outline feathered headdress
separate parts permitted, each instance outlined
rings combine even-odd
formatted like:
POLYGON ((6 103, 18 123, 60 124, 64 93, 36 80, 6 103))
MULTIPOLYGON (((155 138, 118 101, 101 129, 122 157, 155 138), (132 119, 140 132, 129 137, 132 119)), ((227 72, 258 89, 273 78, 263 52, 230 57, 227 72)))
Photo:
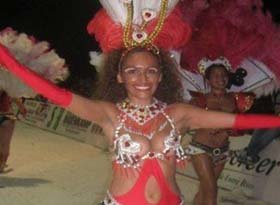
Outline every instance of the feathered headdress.
POLYGON ((100 0, 100 1, 104 8, 99 11, 89 23, 87 28, 89 33, 94 36, 99 43, 102 50, 105 53, 109 52, 113 50, 126 47, 127 48, 137 46, 147 47, 150 46, 155 46, 167 50, 178 49, 185 45, 189 38, 190 38, 191 32, 190 26, 183 20, 181 10, 176 6, 179 0, 100 0))
MULTIPOLYGON (((36 41, 35 38, 24 33, 19 33, 11 28, 6 28, 0 32, 0 43, 4 45, 19 62, 24 65, 41 75, 45 78, 55 83, 61 82, 67 78, 69 73, 64 59, 60 58, 54 50, 50 48, 49 43, 45 41, 36 41)), ((19 97, 33 97, 37 94, 34 91, 8 72, 5 68, 0 66, 0 88, 6 91, 9 96, 18 98, 19 97)))
MULTIPOLYGON (((197 76, 199 69, 198 65, 201 60, 206 57, 210 62, 222 56, 228 59, 233 71, 237 70, 240 67, 244 68, 247 72, 244 85, 239 87, 232 87, 232 91, 256 91, 258 95, 266 94, 276 88, 278 88, 278 84, 280 75, 280 62, 279 58, 280 46, 279 30, 273 22, 269 13, 263 13, 261 0, 243 0, 225 1, 215 0, 208 4, 206 0, 199 0, 200 4, 190 5, 194 10, 190 12, 196 15, 191 18, 187 13, 184 18, 192 23, 193 33, 191 40, 184 48, 182 53, 181 62, 183 69, 181 72, 183 76, 188 76, 188 81, 196 86, 188 85, 186 86, 198 87, 203 91, 203 78, 197 76), (258 89, 266 85, 266 89, 258 89)), ((189 0, 185 0, 186 2, 191 3, 189 0)))

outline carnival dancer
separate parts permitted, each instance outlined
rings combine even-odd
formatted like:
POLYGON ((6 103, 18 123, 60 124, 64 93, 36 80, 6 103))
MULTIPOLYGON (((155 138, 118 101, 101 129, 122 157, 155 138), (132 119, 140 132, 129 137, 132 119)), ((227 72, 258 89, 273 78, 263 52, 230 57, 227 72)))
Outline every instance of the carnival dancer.
POLYGON ((13 103, 18 107, 19 113, 20 114, 24 117, 26 113, 26 110, 23 104, 23 99, 13 98, 15 99, 13 99, 7 95, 7 94, 4 90, 0 90, 0 173, 4 173, 8 171, 11 171, 6 169, 7 165, 7 161, 10 153, 10 146, 14 128, 15 126, 15 121, 17 117, 13 111, 12 108, 12 103, 13 103))
POLYGON ((189 129, 204 128, 234 128, 243 129, 255 127, 280 127, 280 119, 274 116, 238 115, 214 111, 208 111, 183 103, 178 103, 178 77, 173 66, 176 66, 167 51, 162 50, 178 47, 174 43, 186 41, 190 31, 188 26, 179 17, 179 10, 173 8, 177 2, 164 0, 160 1, 110 1, 100 1, 105 6, 116 9, 120 9, 120 13, 114 12, 115 16, 119 15, 124 18, 123 27, 112 20, 103 9, 98 12, 89 27, 91 33, 103 35, 96 36, 103 49, 108 47, 103 69, 108 69, 107 73, 112 73, 106 81, 107 87, 103 96, 112 100, 90 100, 60 88, 32 72, 24 66, 17 62, 9 52, 1 45, 0 50, 0 63, 36 91, 58 105, 85 119, 89 120, 101 126, 113 152, 113 177, 108 190, 108 194, 102 204, 141 205, 153 204, 162 205, 175 205, 184 204, 175 179, 176 162, 184 161, 186 157, 180 143, 182 133, 189 129), (182 31, 180 41, 175 41, 171 32, 175 32, 167 25, 179 27, 176 32, 182 31), (139 26, 133 25, 133 20, 137 19, 139 13, 143 24, 139 26), (150 23, 146 17, 154 17, 150 23), (150 33, 147 29, 153 22, 150 33), (174 17, 177 21, 174 26, 174 17), (103 25, 107 21, 107 26, 103 25))
MULTIPOLYGON (((260 0, 238 1, 223 1, 215 0, 210 2, 204 0, 194 1, 184 0, 187 12, 184 17, 191 23, 194 30, 193 36, 190 41, 183 49, 181 59, 181 67, 180 72, 182 77, 182 84, 185 85, 185 90, 192 90, 197 92, 195 98, 190 99, 192 103, 207 110, 219 110, 232 113, 244 112, 249 109, 253 102, 254 96, 241 92, 254 92, 257 97, 271 92, 279 87, 279 59, 275 56, 280 46, 279 35, 279 31, 273 22, 269 13, 264 14, 262 10, 262 4, 260 0), (275 47, 271 46, 273 41, 275 47)), ((199 190, 195 197, 194 202, 195 205, 217 205, 217 181, 227 159, 229 148, 229 137, 234 135, 228 130, 215 128, 198 130, 193 137, 191 142, 186 151, 191 155, 192 161, 200 182, 199 190)))
MULTIPOLYGON (((194 200, 195 205, 217 204, 217 193, 218 189, 217 185, 217 181, 221 173, 222 172, 230 154, 229 147, 229 137, 238 134, 229 129, 198 129, 192 137, 192 140, 186 149, 186 153, 191 156, 192 163, 200 181, 199 190, 194 200)), ((227 88, 232 86, 233 77, 231 65, 225 57, 220 57, 212 61, 212 60, 204 58, 200 61, 198 66, 208 85, 210 90, 206 93, 194 93, 190 103, 206 110, 214 110, 232 113, 239 113, 246 112, 252 105, 254 101, 255 95, 251 93, 233 92, 229 92, 227 88)), ((240 68, 238 73, 242 73, 245 78, 246 72, 240 68)))

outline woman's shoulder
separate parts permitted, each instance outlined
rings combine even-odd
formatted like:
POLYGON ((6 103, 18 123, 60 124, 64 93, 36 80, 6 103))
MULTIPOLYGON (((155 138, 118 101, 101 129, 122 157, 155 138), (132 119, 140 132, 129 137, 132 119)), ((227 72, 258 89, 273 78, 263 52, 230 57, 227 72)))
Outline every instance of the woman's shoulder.
POLYGON ((114 118, 118 117, 118 116, 120 113, 120 111, 116 103, 114 103, 106 101, 100 101, 100 105, 101 103, 102 105, 106 110, 111 117, 114 118))
POLYGON ((205 108, 207 105, 207 95, 205 95, 205 94, 201 92, 196 92, 192 91, 190 92, 192 97, 190 101, 188 102, 192 105, 199 106, 197 107, 205 108))
POLYGON ((92 113, 95 115, 97 114, 102 115, 98 117, 103 120, 101 120, 101 125, 104 124, 112 123, 115 124, 114 122, 116 122, 118 118, 120 112, 115 103, 107 101, 92 99, 94 100, 89 99, 89 102, 90 100, 92 104, 91 105, 96 112, 97 113, 92 113))
POLYGON ((178 119, 182 118, 182 117, 187 115, 187 113, 191 113, 193 109, 197 109, 197 107, 193 105, 188 102, 177 102, 179 103, 174 103, 167 106, 165 110, 166 110, 166 113, 170 115, 173 119, 178 119))
POLYGON ((198 112, 196 111, 200 110, 200 108, 196 106, 192 105, 188 103, 173 103, 175 104, 168 105, 167 109, 166 107, 166 112, 170 117, 173 121, 176 128, 177 129, 182 133, 186 131, 190 126, 189 121, 194 118, 193 117, 197 115, 198 112))

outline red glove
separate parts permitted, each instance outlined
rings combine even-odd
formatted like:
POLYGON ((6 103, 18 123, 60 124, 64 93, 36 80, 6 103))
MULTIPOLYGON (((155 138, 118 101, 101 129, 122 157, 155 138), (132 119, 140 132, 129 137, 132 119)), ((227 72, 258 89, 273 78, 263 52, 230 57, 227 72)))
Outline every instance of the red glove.
POLYGON ((51 82, 45 79, 36 73, 22 65, 15 59, 5 47, 0 44, 0 64, 1 64, 5 67, 12 73, 19 78, 26 84, 32 88, 33 90, 49 99, 52 102, 60 106, 65 107, 66 107, 71 103, 72 99, 72 93, 64 89, 60 88, 51 82))
POLYGON ((275 128, 280 127, 280 117, 275 116, 271 115, 267 115, 249 114, 237 114, 235 120, 233 127, 233 129, 247 129, 266 128, 275 128))

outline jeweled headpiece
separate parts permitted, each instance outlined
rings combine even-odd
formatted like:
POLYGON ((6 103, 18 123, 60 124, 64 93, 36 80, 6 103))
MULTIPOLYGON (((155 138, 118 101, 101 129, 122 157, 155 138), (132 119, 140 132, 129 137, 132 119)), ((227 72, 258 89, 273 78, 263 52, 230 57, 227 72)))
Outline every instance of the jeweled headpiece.
POLYGON ((228 59, 222 56, 221 56, 218 58, 213 60, 207 59, 209 58, 204 58, 199 61, 198 65, 198 69, 201 74, 204 75, 206 70, 208 70, 206 69, 213 65, 220 65, 224 66, 226 70, 231 71, 232 69, 231 65, 228 59))
POLYGON ((96 40, 98 41, 103 52, 106 53, 116 49, 124 48, 143 47, 156 47, 167 50, 175 50, 182 47, 190 38, 191 31, 190 27, 182 17, 182 13, 178 7, 175 7, 179 0, 100 0, 100 2, 104 8, 100 10, 90 22, 87 28, 89 33, 95 36, 96 40))
POLYGON ((152 46, 154 40, 159 33, 163 25, 165 17, 166 17, 167 10, 168 0, 162 0, 160 8, 159 18, 157 23, 153 31, 149 34, 145 31, 145 28, 150 21, 154 19, 157 15, 156 11, 151 9, 143 9, 141 13, 142 18, 142 22, 141 25, 133 26, 133 20, 132 22, 133 14, 133 6, 132 1, 126 1, 128 2, 124 4, 127 8, 127 17, 125 26, 124 30, 123 41, 126 48, 131 48, 139 46, 141 47, 152 46))

